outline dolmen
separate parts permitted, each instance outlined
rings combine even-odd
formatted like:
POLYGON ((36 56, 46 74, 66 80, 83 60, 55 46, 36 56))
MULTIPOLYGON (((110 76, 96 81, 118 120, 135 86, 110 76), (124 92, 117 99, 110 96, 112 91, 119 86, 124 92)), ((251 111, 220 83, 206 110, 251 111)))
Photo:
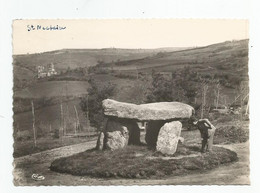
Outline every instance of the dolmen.
POLYGON ((137 122, 147 122, 145 140, 148 146, 156 148, 156 150, 164 154, 173 155, 176 151, 179 140, 184 140, 180 137, 181 133, 182 124, 180 121, 190 118, 194 113, 194 108, 186 104, 178 102, 162 102, 143 104, 139 105, 121 102, 109 99, 106 99, 101 102, 106 119, 103 130, 100 134, 98 139, 96 148, 99 150, 107 149, 112 150, 123 148, 129 145, 141 145, 140 136, 140 129, 137 122))

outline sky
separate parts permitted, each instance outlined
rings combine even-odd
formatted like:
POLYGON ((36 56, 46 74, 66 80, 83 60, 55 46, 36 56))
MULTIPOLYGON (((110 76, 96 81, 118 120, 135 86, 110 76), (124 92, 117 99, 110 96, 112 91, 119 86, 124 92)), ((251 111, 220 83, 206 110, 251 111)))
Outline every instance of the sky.
POLYGON ((204 46, 216 43, 232 40, 249 39, 249 27, 248 20, 214 19, 115 19, 105 20, 103 19, 91 20, 74 19, 76 20, 13 20, 13 54, 25 54, 38 53, 55 50, 71 48, 79 49, 90 48, 142 48, 147 49, 167 47, 187 47, 204 46), (63 30, 43 30, 44 27, 57 26, 63 30), (35 30, 28 26, 34 26, 35 30), (37 29, 37 25, 42 28, 37 29))

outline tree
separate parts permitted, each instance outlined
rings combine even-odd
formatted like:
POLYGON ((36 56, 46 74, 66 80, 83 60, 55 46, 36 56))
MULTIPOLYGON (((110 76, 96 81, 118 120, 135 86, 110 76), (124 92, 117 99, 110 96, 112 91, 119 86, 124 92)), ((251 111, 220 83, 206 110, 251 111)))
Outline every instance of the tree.
POLYGON ((146 98, 146 102, 155 102, 172 101, 174 100, 173 87, 172 81, 165 78, 164 78, 162 74, 156 73, 153 70, 152 77, 152 84, 151 88, 149 88, 146 98))
POLYGON ((173 101, 178 101, 188 103, 194 105, 195 103, 196 96, 198 95, 198 89, 199 85, 197 81, 198 79, 198 75, 197 73, 192 71, 189 67, 186 67, 178 71, 173 72, 171 78, 170 78, 166 76, 166 77, 161 73, 156 73, 154 70, 152 73, 152 85, 150 89, 149 90, 147 97, 147 102, 152 102, 173 101))
POLYGON ((201 118, 205 117, 204 116, 204 112, 206 105, 206 98, 208 90, 208 84, 206 83, 205 82, 202 86, 202 98, 201 113, 201 118))
POLYGON ((219 101, 220 95, 221 86, 218 80, 217 81, 215 84, 215 89, 214 90, 216 99, 214 100, 216 101, 215 106, 216 104, 215 108, 218 109, 219 105, 219 101))
POLYGON ((93 126, 97 128, 97 130, 101 130, 102 129, 102 125, 104 118, 103 110, 102 105, 102 101, 105 99, 110 98, 113 96, 115 89, 115 85, 111 84, 110 82, 103 84, 99 84, 99 85, 92 79, 90 79, 89 84, 90 82, 90 87, 88 90, 88 100, 87 97, 83 97, 80 102, 81 109, 85 112, 86 116, 88 112, 88 115, 91 126, 93 126))
POLYGON ((178 72, 174 72, 173 75, 173 81, 175 85, 175 89, 176 89, 176 87, 178 92, 182 91, 182 95, 179 95, 178 97, 180 101, 186 102, 190 104, 195 104, 196 102, 196 98, 198 94, 198 90, 199 86, 198 81, 200 77, 199 76, 197 72, 192 71, 190 67, 185 67, 178 72))

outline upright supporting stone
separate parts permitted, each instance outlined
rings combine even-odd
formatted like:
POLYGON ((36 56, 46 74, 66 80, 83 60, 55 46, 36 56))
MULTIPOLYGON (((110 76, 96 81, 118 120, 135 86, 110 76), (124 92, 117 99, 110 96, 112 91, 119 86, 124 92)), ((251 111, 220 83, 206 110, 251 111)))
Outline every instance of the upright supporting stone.
POLYGON ((157 140, 159 132, 161 128, 165 123, 165 121, 161 121, 160 120, 156 121, 149 121, 147 124, 145 139, 146 142, 148 146, 152 147, 156 147, 157 140))
POLYGON ((177 148, 178 142, 181 138, 180 137, 182 125, 181 122, 177 121, 171 121, 173 122, 165 123, 163 126, 160 130, 158 137, 157 143, 156 150, 159 151, 164 154, 172 155, 176 152, 177 148))
POLYGON ((125 147, 128 143, 129 137, 129 133, 127 129, 118 119, 108 118, 105 129, 104 134, 105 132, 104 147, 105 149, 116 150, 114 149, 119 149, 125 147))
POLYGON ((140 143, 140 130, 136 122, 132 120, 122 119, 117 118, 109 117, 105 127, 104 134, 105 132, 105 148, 113 150, 125 147, 128 144, 139 145, 140 143))
POLYGON ((212 151, 214 136, 216 128, 215 127, 209 130, 208 131, 209 136, 208 143, 208 151, 211 152, 212 151))
POLYGON ((126 127, 122 127, 122 130, 120 131, 107 132, 106 135, 106 143, 105 145, 106 149, 114 150, 124 148, 128 143, 128 131, 126 127))

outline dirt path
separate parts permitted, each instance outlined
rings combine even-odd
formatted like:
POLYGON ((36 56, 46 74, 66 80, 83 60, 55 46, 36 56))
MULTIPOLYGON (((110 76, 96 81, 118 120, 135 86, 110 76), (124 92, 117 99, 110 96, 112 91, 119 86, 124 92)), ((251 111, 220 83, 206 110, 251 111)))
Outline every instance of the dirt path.
POLYGON ((239 158, 238 162, 220 167, 206 172, 184 176, 170 177, 163 179, 114 179, 110 180, 104 179, 99 179, 87 177, 83 177, 57 173, 49 170, 49 167, 52 161, 58 158, 71 155, 95 147, 95 142, 93 141, 54 149, 35 154, 17 158, 13 161, 17 168, 14 171, 14 185, 27 185, 31 186, 44 185, 145 185, 178 184, 193 185, 214 184, 218 185, 223 184, 250 184, 249 177, 249 142, 239 144, 223 145, 218 145, 237 152, 239 158), (30 178, 33 173, 38 173, 45 176, 45 181, 35 181, 30 178))

